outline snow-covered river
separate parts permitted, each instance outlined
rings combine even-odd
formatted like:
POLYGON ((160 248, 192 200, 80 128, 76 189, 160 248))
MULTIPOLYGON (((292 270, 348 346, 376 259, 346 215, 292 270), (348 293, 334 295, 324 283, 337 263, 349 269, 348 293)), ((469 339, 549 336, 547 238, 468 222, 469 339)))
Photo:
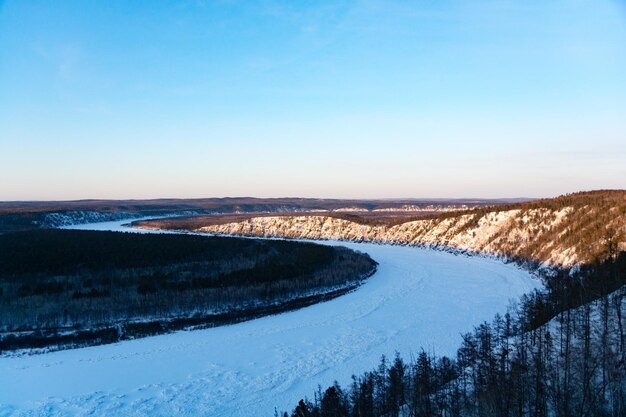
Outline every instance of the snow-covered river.
MULTIPOLYGON (((274 408, 291 410, 300 398, 311 395, 318 385, 327 386, 336 379, 343 384, 348 383, 352 374, 359 374, 376 366, 382 354, 393 356, 396 350, 407 358, 422 348, 442 354, 453 355, 462 340, 460 335, 482 321, 492 319, 495 313, 505 311, 510 299, 514 299, 540 285, 529 273, 489 258, 460 256, 427 249, 359 243, 340 244, 367 253, 380 264, 378 272, 356 291, 333 300, 295 311, 213 329, 180 332, 108 345, 29 356, 0 358, 0 416, 273 416, 274 408)), ((74 227, 95 230, 121 230, 123 222, 110 222, 74 227)))

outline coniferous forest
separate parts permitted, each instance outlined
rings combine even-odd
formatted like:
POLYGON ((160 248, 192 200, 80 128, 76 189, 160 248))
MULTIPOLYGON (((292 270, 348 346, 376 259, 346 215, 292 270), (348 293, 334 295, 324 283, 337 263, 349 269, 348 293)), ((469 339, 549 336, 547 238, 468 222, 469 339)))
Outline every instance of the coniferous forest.
POLYGON ((164 332, 192 326, 211 326, 235 322, 297 308, 341 295, 354 288, 375 271, 376 264, 369 256, 345 248, 298 242, 200 236, 59 230, 35 230, 0 235, 0 351, 20 348, 77 346, 103 343, 164 332))
POLYGON ((462 343, 454 358, 437 356, 435 352, 422 351, 409 359, 398 356, 390 359, 383 356, 377 368, 360 376, 354 376, 351 384, 342 387, 338 383, 314 393, 299 402, 291 412, 275 413, 295 417, 475 417, 575 417, 592 416, 621 417, 626 415, 626 351, 624 335, 624 316, 626 289, 626 253, 614 251, 606 261, 571 271, 562 271, 546 279, 547 289, 524 297, 503 316, 497 315, 491 323, 483 323, 462 337, 462 343))

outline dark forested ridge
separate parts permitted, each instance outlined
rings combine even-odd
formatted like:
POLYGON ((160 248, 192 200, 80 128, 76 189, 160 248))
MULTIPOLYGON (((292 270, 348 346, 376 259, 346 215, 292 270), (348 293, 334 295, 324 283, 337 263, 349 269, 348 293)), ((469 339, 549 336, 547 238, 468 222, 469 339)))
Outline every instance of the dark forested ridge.
POLYGON ((383 357, 378 368, 353 379, 349 386, 341 387, 338 383, 312 394, 312 400, 303 399, 288 416, 299 417, 523 417, 622 417, 626 415, 626 350, 624 330, 624 316, 626 289, 626 252, 613 252, 606 260, 551 279, 547 290, 526 296, 504 316, 497 315, 492 323, 483 323, 465 336, 455 358, 441 357, 423 351, 407 362, 397 355, 391 362, 383 357))
POLYGON ((57 230, 39 230, 0 235, 0 350, 79 341, 85 344, 155 333, 191 325, 212 325, 236 321, 293 308, 338 295, 355 287, 376 268, 369 256, 340 247, 333 247, 301 242, 178 235, 154 235, 108 232, 57 230))

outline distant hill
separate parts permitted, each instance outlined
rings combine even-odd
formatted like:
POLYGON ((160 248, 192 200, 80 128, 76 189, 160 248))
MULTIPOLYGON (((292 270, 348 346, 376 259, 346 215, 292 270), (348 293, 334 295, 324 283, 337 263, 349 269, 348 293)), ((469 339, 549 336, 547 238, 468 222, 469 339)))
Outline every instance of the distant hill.
POLYGON ((460 210, 491 205, 504 204, 514 201, 509 199, 420 199, 350 200, 299 198, 273 198, 267 199, 247 197, 229 198, 175 199, 125 200, 32 201, 0 202, 0 233, 91 222, 130 219, 147 216, 237 214, 254 213, 299 213, 303 212, 370 213, 380 216, 394 212, 409 214, 437 212, 443 210, 460 210))
MULTIPOLYGON (((606 258, 612 248, 626 250, 626 190, 601 190, 564 195, 556 198, 475 208, 470 210, 435 213, 418 219, 388 218, 380 222, 357 213, 351 213, 349 217, 335 213, 325 214, 251 217, 232 222, 195 223, 193 229, 199 231, 229 235, 249 235, 256 236, 363 241, 449 248, 457 250, 489 254, 531 263, 567 267, 579 264, 586 264, 606 258)), ((178 228, 174 219, 168 227, 178 228)), ((143 227, 151 227, 149 223, 143 223, 143 227)))
POLYGON ((245 197, 227 198, 134 200, 89 200, 58 202, 0 202, 0 232, 50 227, 89 222, 126 219, 132 220, 145 216, 186 216, 181 218, 141 222, 139 227, 194 230, 220 234, 364 241, 437 247, 500 256, 534 264, 569 267, 605 258, 612 244, 625 250, 626 190, 599 190, 570 194, 548 199, 535 200, 515 199, 430 199, 356 200, 289 198, 267 199, 245 197))

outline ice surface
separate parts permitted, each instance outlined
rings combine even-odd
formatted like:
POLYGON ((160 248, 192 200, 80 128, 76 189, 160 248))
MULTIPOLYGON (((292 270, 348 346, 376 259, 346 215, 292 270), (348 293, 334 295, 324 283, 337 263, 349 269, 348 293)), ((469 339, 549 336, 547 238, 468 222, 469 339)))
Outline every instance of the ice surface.
MULTIPOLYGON (((291 410, 300 398, 311 395, 318 385, 327 386, 336 379, 343 384, 348 383, 352 374, 359 374, 376 366, 382 354, 392 357, 396 350, 406 357, 417 354, 421 348, 441 354, 453 354, 461 341, 461 333, 505 310, 509 301, 541 285, 527 272, 488 258, 461 256, 420 248, 341 242, 345 246, 368 253, 380 264, 377 273, 356 291, 336 299, 296 311, 212 329, 180 332, 114 344, 29 356, 0 358, 0 416, 246 416, 273 416, 274 408, 291 410)), ((81 225, 73 228, 119 230, 122 222, 109 222, 101 225, 81 225)))

